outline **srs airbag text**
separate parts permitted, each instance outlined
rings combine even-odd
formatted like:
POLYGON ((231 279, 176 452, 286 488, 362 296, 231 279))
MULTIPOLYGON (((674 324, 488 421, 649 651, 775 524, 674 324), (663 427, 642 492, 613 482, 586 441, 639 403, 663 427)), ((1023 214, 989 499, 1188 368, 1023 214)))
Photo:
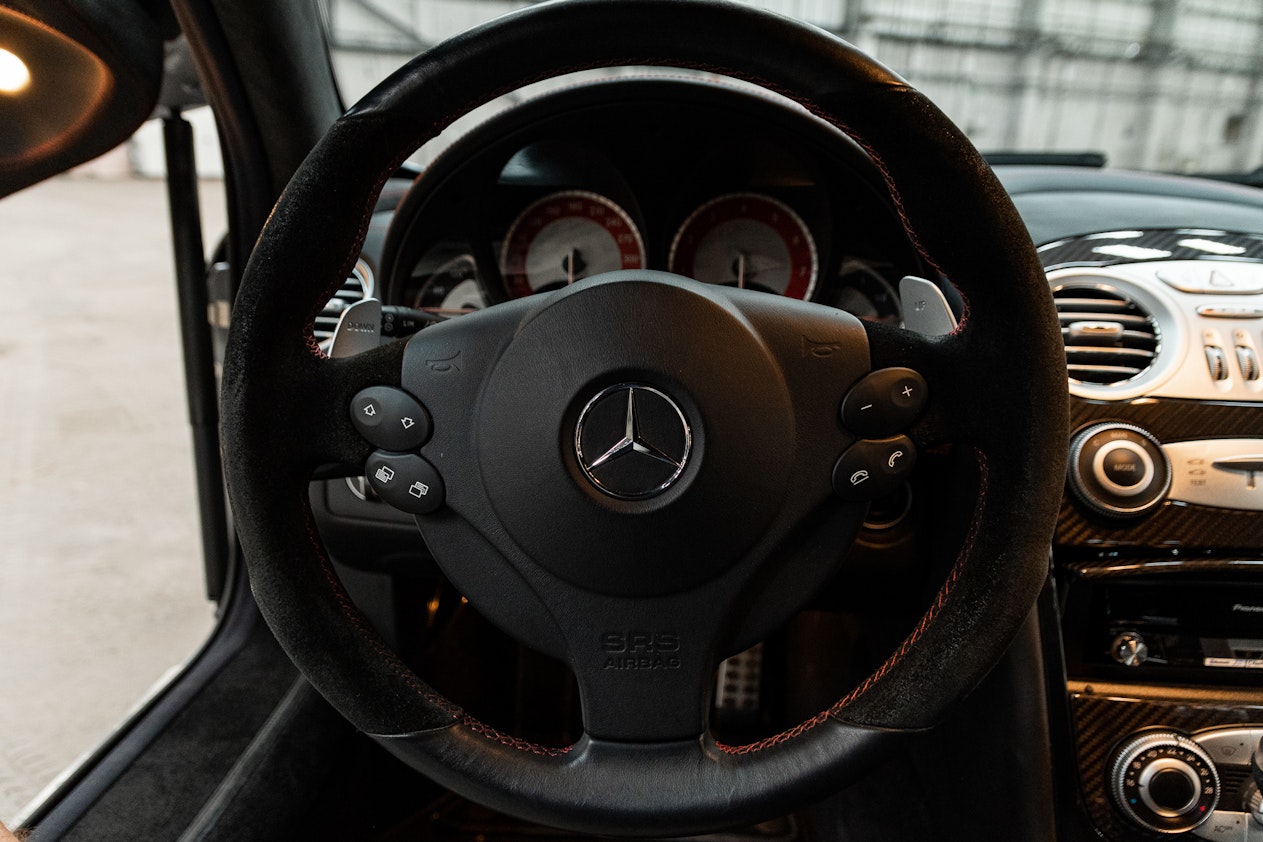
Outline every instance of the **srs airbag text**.
POLYGON ((678 634, 648 631, 604 632, 600 637, 601 649, 605 656, 602 669, 631 670, 680 669, 680 643, 678 634))

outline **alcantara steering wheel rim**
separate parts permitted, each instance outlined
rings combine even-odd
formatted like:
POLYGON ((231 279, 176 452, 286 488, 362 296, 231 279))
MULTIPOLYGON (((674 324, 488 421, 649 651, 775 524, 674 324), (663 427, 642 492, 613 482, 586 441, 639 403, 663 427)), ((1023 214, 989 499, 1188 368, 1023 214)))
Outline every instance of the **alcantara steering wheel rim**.
MULTIPOLYGON (((1048 547, 1061 495, 1067 421, 1059 326, 1038 261, 1013 207, 983 161, 949 120, 899 78, 830 34, 738 4, 667 0, 562 0, 531 7, 443 43, 404 66, 339 120, 309 156, 281 197, 251 257, 236 306, 224 373, 223 433, 226 473, 254 593, 265 617, 298 667, 345 717, 413 766, 468 797, 527 818, 597 833, 690 833, 761 818, 836 787, 877 757, 893 733, 930 726, 987 673, 1025 618, 1046 576, 1048 547), (366 386, 413 386, 446 334, 427 329, 417 339, 344 360, 324 359, 311 337, 311 319, 357 258, 377 192, 405 157, 458 116, 500 93, 539 79, 593 66, 668 65, 723 73, 783 93, 861 143, 883 172, 914 244, 961 289, 968 311, 956 333, 935 340, 759 299, 699 292, 670 277, 610 278, 541 302, 491 308, 482 319, 450 329, 474 361, 487 348, 483 387, 511 368, 514 338, 538 327, 553 342, 563 310, 595 314, 644 294, 711 313, 728 330, 751 326, 750 360, 770 359, 768 383, 797 364, 773 346, 799 323, 839 334, 867 368, 912 366, 930 383, 931 405, 908 433, 919 447, 949 441, 976 453, 982 486, 959 556, 930 610, 900 648, 859 688, 814 718, 772 739, 741 748, 719 746, 707 733, 688 738, 690 724, 664 726, 664 739, 624 739, 618 714, 568 750, 537 747, 482 725, 428 687, 375 636, 338 583, 311 520, 305 490, 313 469, 327 463, 362 466, 372 449, 347 419, 352 397, 366 386), (569 45, 565 53, 538 49, 544 38, 569 45)), ((460 518, 442 510, 435 516, 440 532, 460 518)), ((600 591, 606 584, 575 586, 563 570, 570 592, 600 591)), ((615 583, 605 605, 626 601, 615 583)), ((701 670, 713 651, 695 657, 701 670)))

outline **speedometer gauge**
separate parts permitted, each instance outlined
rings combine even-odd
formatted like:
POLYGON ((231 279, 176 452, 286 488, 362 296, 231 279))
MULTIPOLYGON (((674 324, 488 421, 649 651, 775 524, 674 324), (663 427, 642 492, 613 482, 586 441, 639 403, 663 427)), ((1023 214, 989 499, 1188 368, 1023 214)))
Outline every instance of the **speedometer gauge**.
POLYGON ((800 299, 807 299, 813 291, 818 273, 818 260, 815 244, 803 220, 784 203, 761 194, 735 193, 715 198, 695 210, 684 222, 675 237, 669 257, 671 271, 703 282, 755 289, 800 299))
POLYGON ((527 207, 510 226, 501 250, 501 269, 510 296, 517 297, 564 286, 582 278, 614 270, 644 268, 645 254, 642 239, 629 215, 611 199, 588 191, 571 190, 550 194, 527 207))

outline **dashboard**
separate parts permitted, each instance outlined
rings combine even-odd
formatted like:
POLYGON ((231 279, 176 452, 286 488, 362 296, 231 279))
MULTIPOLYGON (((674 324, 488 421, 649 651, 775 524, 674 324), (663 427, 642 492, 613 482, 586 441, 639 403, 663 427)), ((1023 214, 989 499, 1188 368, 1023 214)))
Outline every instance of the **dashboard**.
MULTIPOLYGON (((1249 818, 1247 744, 1263 738, 1263 233, 1263 193, 1209 181, 1081 168, 1004 166, 996 168, 1036 243, 1063 324, 1071 411, 1070 469, 1053 548, 1056 620, 1045 629, 1054 753, 1066 770, 1064 800, 1078 805, 1093 831, 1121 841, 1173 834, 1208 839, 1263 838, 1249 818)), ((429 323, 617 269, 661 269, 702 280, 818 302, 868 319, 903 323, 899 280, 909 274, 935 281, 958 316, 960 299, 915 250, 876 167, 861 147, 794 104, 709 80, 655 78, 571 87, 515 106, 458 140, 414 181, 389 183, 346 296, 375 295, 396 309, 384 318, 429 323)), ((375 501, 366 486, 329 481, 312 495, 331 552, 366 569, 392 571, 420 563, 411 519, 375 501)), ((940 501, 933 456, 903 490, 875 504, 846 570, 889 584, 916 568, 922 532, 940 501)))
POLYGON ((1110 839, 1186 838, 1248 840, 1260 834, 1248 756, 1258 744, 1263 713, 1263 476, 1263 390, 1259 360, 1263 334, 1263 211, 1256 191, 1206 181, 1145 174, 1018 167, 999 173, 1037 242, 1061 319, 1067 355, 1072 430, 1067 485, 1053 546, 1063 664, 1052 679, 1066 687, 1060 745, 1074 778, 1070 790, 1094 832, 1110 839))

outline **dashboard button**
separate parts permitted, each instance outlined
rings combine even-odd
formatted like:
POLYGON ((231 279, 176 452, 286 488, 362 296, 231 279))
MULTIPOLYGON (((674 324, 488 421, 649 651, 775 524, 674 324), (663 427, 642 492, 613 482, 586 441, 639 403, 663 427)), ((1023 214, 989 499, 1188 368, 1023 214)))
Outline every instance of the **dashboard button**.
POLYGON ((1200 783, 1196 772, 1182 764, 1168 768, 1159 768, 1149 779, 1146 786, 1142 790, 1142 800, 1152 809, 1162 815, 1182 815, 1192 809, 1201 793, 1200 783))
POLYGON ((1228 379, 1229 373, 1227 362, 1227 358, 1223 348, 1213 345, 1209 345, 1204 348, 1209 372, 1212 380, 1217 381, 1223 381, 1228 379))
POLYGON ((1103 460, 1103 475, 1116 485, 1124 487, 1134 487, 1146 478, 1147 469, 1151 465, 1145 461, 1139 451, 1120 448, 1108 453, 1103 460))
POLYGON ((863 436, 890 436, 904 429, 915 420, 924 407, 928 396, 928 388, 923 378, 915 370, 899 367, 874 370, 855 384, 844 398, 841 407, 841 419, 846 428, 863 436))
POLYGON ((1235 267, 1231 272, 1221 268, 1196 267, 1181 269, 1165 269, 1158 272, 1157 277, 1173 288, 1182 292, 1195 294, 1242 295, 1253 295, 1263 293, 1263 281, 1253 268, 1235 267))
POLYGON ((1154 479, 1155 473, 1154 461, 1141 444, 1134 440, 1123 439, 1108 442, 1098 449, 1092 463, 1092 468, 1096 478, 1106 490, 1121 497, 1131 497, 1145 492, 1154 479))
POLYGON ((1246 766, 1250 761, 1250 756, 1263 737, 1263 729, 1255 728, 1226 728, 1194 734, 1194 738, 1216 765, 1246 766))
POLYGON ((1254 469, 1263 467, 1263 438, 1196 440, 1164 444, 1163 450, 1173 467, 1173 480, 1169 495, 1170 499, 1203 506, 1250 511, 1263 511, 1263 472, 1254 469))
POLYGON ((352 400, 350 409, 352 422, 358 431, 372 444, 382 449, 394 451, 405 451, 417 449, 430 437, 431 425, 428 413, 420 403, 408 393, 398 388, 378 386, 364 389, 357 393, 352 400))
POLYGON ((842 499, 859 502, 877 499, 895 491, 912 471, 916 461, 916 453, 912 441, 905 435, 878 440, 861 440, 856 442, 842 454, 835 465, 832 478, 834 490, 842 499))
POLYGON ((1216 842, 1247 842, 1252 838, 1248 836, 1248 817, 1245 813, 1215 810, 1204 824, 1194 829, 1193 834, 1201 839, 1212 840, 1216 842))
POLYGON ((445 486, 437 470, 422 457, 412 454, 376 451, 367 460, 365 470, 366 478, 379 497, 397 509, 413 514, 428 514, 434 512, 443 504, 445 497, 445 486))
POLYGON ((1212 318, 1237 319, 1254 319, 1263 318, 1263 308, 1253 307, 1233 306, 1202 305, 1197 308, 1197 313, 1203 317, 1212 318))
POLYGON ((1259 379, 1260 375, 1259 359, 1253 347, 1238 345, 1235 349, 1238 365, 1242 378, 1246 381, 1255 381, 1259 379))

